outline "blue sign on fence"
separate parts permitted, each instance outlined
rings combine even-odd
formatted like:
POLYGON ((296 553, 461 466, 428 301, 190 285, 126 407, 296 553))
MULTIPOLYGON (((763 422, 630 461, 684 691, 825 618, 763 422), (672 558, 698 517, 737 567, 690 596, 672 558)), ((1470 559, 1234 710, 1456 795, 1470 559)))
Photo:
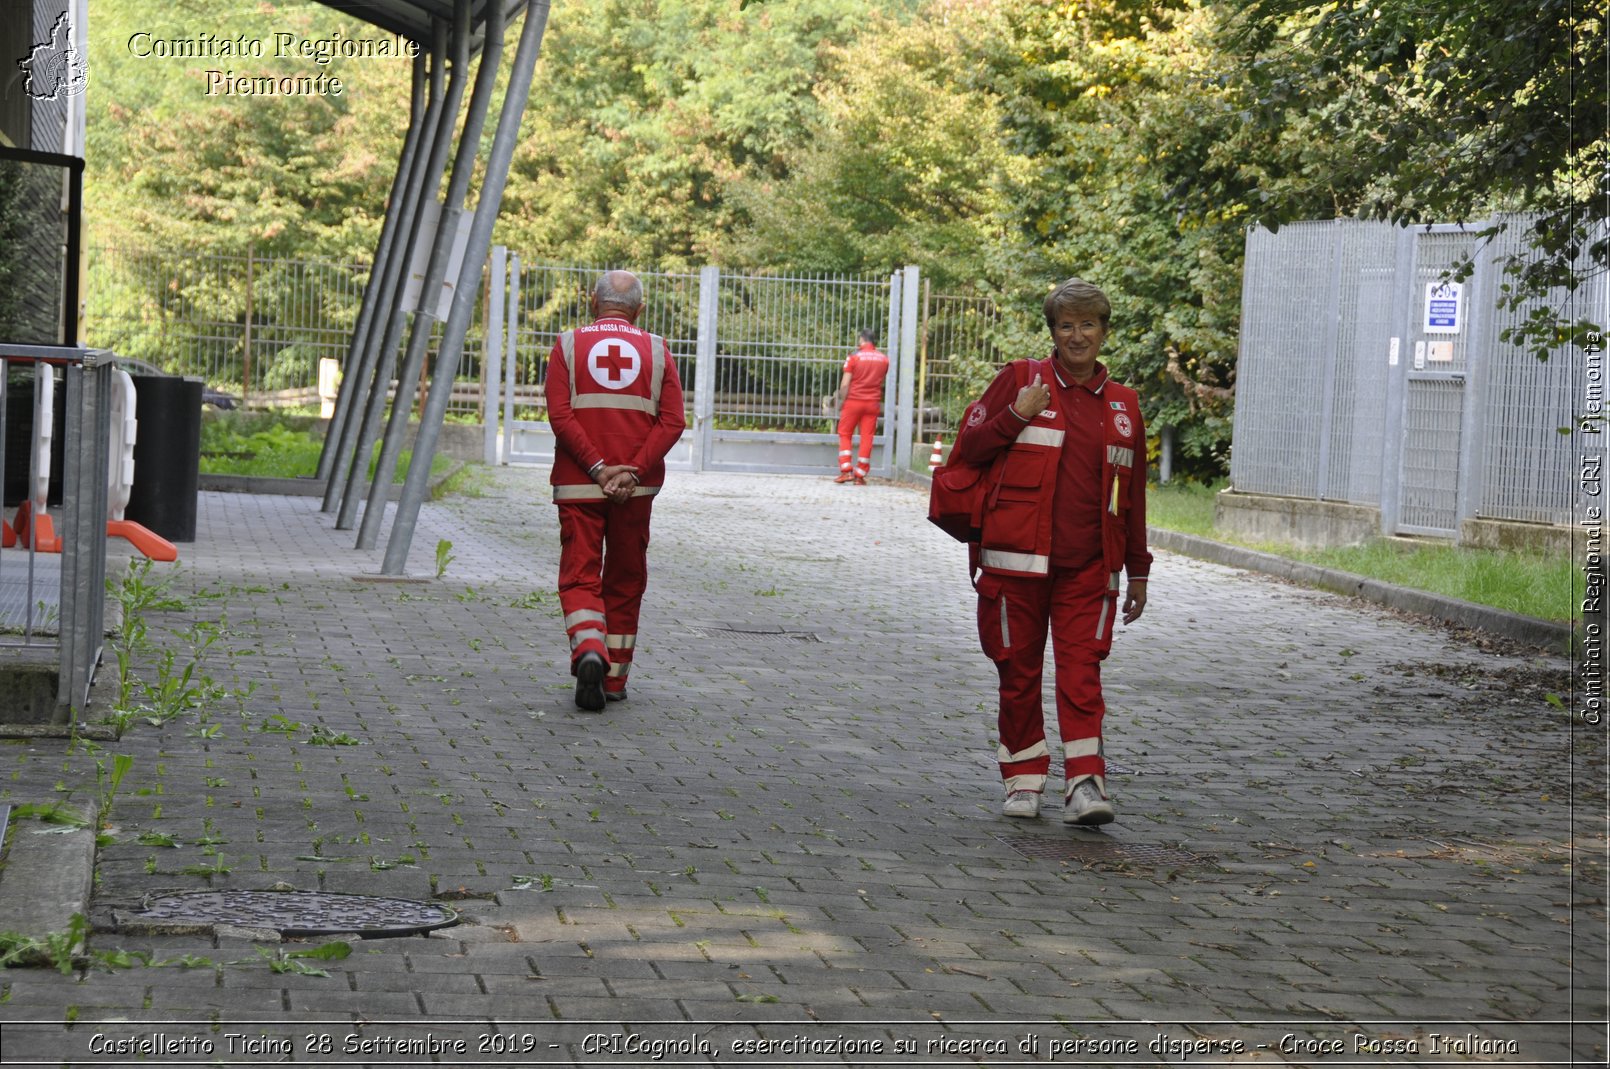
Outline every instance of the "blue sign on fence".
POLYGON ((1462 328, 1461 318, 1462 302, 1462 284, 1455 282, 1427 283, 1426 290, 1424 332, 1430 334, 1438 333, 1445 334, 1459 333, 1462 328))

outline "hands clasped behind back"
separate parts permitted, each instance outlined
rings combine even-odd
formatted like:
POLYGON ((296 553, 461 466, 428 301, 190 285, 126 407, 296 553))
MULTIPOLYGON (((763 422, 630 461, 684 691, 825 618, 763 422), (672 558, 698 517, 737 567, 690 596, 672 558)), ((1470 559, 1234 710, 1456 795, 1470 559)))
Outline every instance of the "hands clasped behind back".
POLYGON ((597 473, 596 480, 608 500, 615 504, 623 504, 629 500, 638 483, 637 468, 631 465, 606 465, 597 473))

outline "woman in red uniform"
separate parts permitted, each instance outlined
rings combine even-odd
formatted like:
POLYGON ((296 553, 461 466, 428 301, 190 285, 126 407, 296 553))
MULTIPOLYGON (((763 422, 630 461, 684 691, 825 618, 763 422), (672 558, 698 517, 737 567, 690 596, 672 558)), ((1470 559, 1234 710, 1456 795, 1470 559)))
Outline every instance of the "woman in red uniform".
POLYGON ((840 448, 839 458, 841 472, 834 482, 864 485, 870 466, 874 432, 883 394, 883 383, 889 369, 889 357, 876 348, 876 334, 869 329, 859 333, 860 347, 846 359, 837 396, 842 405, 838 429, 840 448), (859 430, 859 457, 852 453, 852 435, 859 430))
POLYGON ((1004 816, 1036 818, 1050 765, 1041 700, 1041 683, 1047 632, 1054 650, 1056 706, 1065 778, 1063 821, 1079 825, 1104 825, 1116 816, 1107 795, 1101 736, 1104 708, 1099 665, 1110 651, 1122 570, 1129 576, 1121 614, 1126 625, 1139 618, 1145 607, 1150 562, 1145 530, 1146 439, 1136 392, 1111 380, 1098 357, 1109 326, 1111 305, 1100 289, 1075 277, 1055 288, 1043 305, 1054 348, 1049 358, 1010 363, 967 412, 953 452, 964 463, 989 466, 992 491, 983 515, 978 554, 978 622, 981 644, 999 672, 998 758, 1005 789, 1004 816))

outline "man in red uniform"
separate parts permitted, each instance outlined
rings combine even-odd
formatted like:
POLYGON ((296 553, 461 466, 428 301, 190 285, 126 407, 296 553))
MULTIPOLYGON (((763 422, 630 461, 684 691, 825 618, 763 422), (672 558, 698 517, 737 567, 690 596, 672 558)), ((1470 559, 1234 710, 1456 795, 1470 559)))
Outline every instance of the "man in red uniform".
POLYGON ((634 327, 643 305, 641 282, 628 271, 610 271, 599 277, 590 301, 594 323, 560 335, 550 353, 545 391, 550 423, 558 442, 550 479, 559 515, 561 546, 558 594, 570 643, 577 706, 599 712, 608 700, 623 700, 637 636, 640 605, 647 579, 646 557, 652 500, 663 484, 666 456, 685 426, 682 388, 664 339, 634 327))
POLYGON ((980 400, 968 408, 954 451, 967 464, 990 465, 990 496, 983 514, 978 549, 978 625, 982 646, 999 671, 998 759, 1005 788, 1005 816, 1037 817, 1050 763, 1041 704, 1041 683, 1047 630, 1054 649, 1056 706, 1063 751, 1065 823, 1103 825, 1116 815, 1107 796, 1101 734, 1105 710, 1099 667, 1111 648, 1121 568, 1130 578, 1122 621, 1132 624, 1144 611, 1151 555, 1146 548, 1145 512, 1146 439, 1136 393, 1111 379, 1097 358, 1108 329, 1111 305, 1099 288, 1072 278, 1052 291, 1044 306, 1055 349, 1049 359, 1016 362, 1002 370, 980 400))
POLYGON ((860 331, 858 349, 847 357, 837 395, 843 405, 838 426, 840 473, 834 482, 864 485, 870 466, 875 426, 880 412, 884 381, 889 369, 889 357, 876 348, 876 334, 869 329, 860 331), (859 430, 859 456, 852 465, 852 435, 859 430))

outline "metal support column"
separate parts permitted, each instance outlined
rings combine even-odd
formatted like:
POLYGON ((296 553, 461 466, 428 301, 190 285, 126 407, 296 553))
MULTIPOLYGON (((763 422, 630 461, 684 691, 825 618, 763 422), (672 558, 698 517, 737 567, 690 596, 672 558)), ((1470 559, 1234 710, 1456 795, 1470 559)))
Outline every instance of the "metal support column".
POLYGON ((484 383, 483 412, 483 461, 491 466, 498 463, 498 422, 500 406, 500 382, 502 374, 505 281, 507 277, 507 247, 498 244, 491 251, 487 285, 487 304, 482 377, 484 383))
POLYGON ((1455 543, 1462 541, 1463 521, 1476 516, 1483 491, 1483 441, 1491 425, 1484 417, 1483 407, 1487 393, 1485 387, 1490 364, 1488 357, 1496 347, 1496 323, 1498 306, 1497 277, 1502 271, 1495 242, 1478 242, 1473 257, 1473 275, 1464 282, 1468 296, 1463 309, 1469 333, 1465 354, 1455 518, 1455 543))
MULTIPOLYGON (((376 546, 388 493, 408 428, 416 388, 437 321, 437 308, 464 212, 464 206, 501 60, 504 31, 502 3, 487 4, 482 51, 475 81, 434 240, 405 357, 398 373, 398 390, 393 401, 356 545, 361 550, 376 546)), ((457 307, 458 287, 467 287, 472 301, 476 297, 485 250, 472 259, 467 248, 454 291, 453 309, 457 307)), ((470 0, 457 0, 456 17, 468 42, 470 0)), ((439 366, 433 381, 442 373, 439 366)))
POLYGON ((63 550, 61 565, 58 706, 83 709, 103 647, 108 503, 107 465, 111 438, 108 410, 112 364, 110 352, 84 349, 82 362, 64 367, 68 440, 64 450, 63 501, 76 503, 62 510, 63 550))
POLYGON ((376 307, 381 301, 386 267, 394 251, 408 183, 421 137, 428 81, 426 55, 422 52, 414 58, 409 125, 388 199, 386 212, 344 365, 345 373, 340 384, 316 471, 318 480, 329 480, 338 450, 337 445, 353 405, 353 397, 361 387, 363 357, 369 346, 369 336, 376 321, 376 307))
POLYGON ((1330 273, 1322 293, 1322 300, 1329 302, 1321 318, 1318 342, 1321 361, 1321 388, 1315 496, 1319 501, 1331 498, 1329 485, 1336 387, 1339 359, 1340 318, 1342 314, 1340 294, 1343 251, 1346 238, 1341 225, 1330 228, 1331 256, 1330 273))
POLYGON ((521 270, 520 256, 516 253, 510 256, 508 271, 508 295, 506 335, 506 355, 507 371, 504 403, 502 463, 508 464, 513 442, 518 361, 518 331, 520 300, 521 270))
POLYGON ((920 288, 920 275, 918 267, 909 265, 904 268, 901 298, 899 396, 896 416, 895 467, 900 473, 911 469, 914 417, 915 375, 920 288))
POLYGON ((403 575, 418 515, 425 496, 431 464, 450 397, 463 344, 473 313, 475 286, 467 283, 485 258, 502 199, 549 12, 549 0, 527 0, 522 34, 486 168, 459 282, 455 292, 414 453, 385 552, 382 570, 385 575, 403 575))
POLYGON ((880 467, 893 476, 895 463, 898 415, 898 389, 901 361, 901 324, 903 275, 901 271, 892 272, 889 280, 885 351, 890 360, 890 372, 885 379, 886 399, 883 412, 884 441, 880 467))
POLYGON ((1414 271, 1417 230, 1405 227, 1398 229, 1395 257, 1392 307, 1389 319, 1393 331, 1388 352, 1381 355, 1388 363, 1382 448, 1381 501, 1381 532, 1385 537, 1396 534, 1401 512, 1401 480, 1405 410, 1407 402, 1408 373, 1412 364, 1412 346, 1410 340, 1414 333, 1414 271))
POLYGON ((420 125, 419 149, 429 143, 432 149, 426 153, 416 149, 398 217, 398 241, 384 267, 371 326, 358 366, 346 373, 353 381, 353 402, 337 438, 332 468, 326 484, 321 511, 335 511, 344 500, 359 435, 358 411, 367 409, 377 383, 383 395, 389 384, 389 369, 385 380, 379 380, 376 372, 381 352, 394 353, 401 325, 396 308, 412 252, 418 240, 418 213, 435 145, 451 127, 456 111, 456 100, 450 109, 444 87, 448 40, 446 23, 437 21, 433 40, 429 99, 424 118, 420 125))
POLYGON ((719 327, 719 268, 711 265, 700 268, 698 316, 695 349, 695 376, 693 401, 694 423, 692 441, 692 466, 695 471, 707 470, 713 447, 713 417, 717 354, 717 334, 719 327))
POLYGON ((354 524, 358 503, 358 490, 366 473, 367 464, 386 404, 396 360, 396 350, 407 320, 404 297, 408 287, 408 265, 412 252, 425 238, 426 202, 435 200, 452 143, 455 121, 464 96, 470 48, 470 29, 468 21, 468 0, 457 0, 454 24, 450 39, 453 57, 447 91, 439 115, 413 216, 409 255, 401 263, 387 329, 375 365, 372 385, 356 436, 335 525, 337 529, 350 529, 354 524))

